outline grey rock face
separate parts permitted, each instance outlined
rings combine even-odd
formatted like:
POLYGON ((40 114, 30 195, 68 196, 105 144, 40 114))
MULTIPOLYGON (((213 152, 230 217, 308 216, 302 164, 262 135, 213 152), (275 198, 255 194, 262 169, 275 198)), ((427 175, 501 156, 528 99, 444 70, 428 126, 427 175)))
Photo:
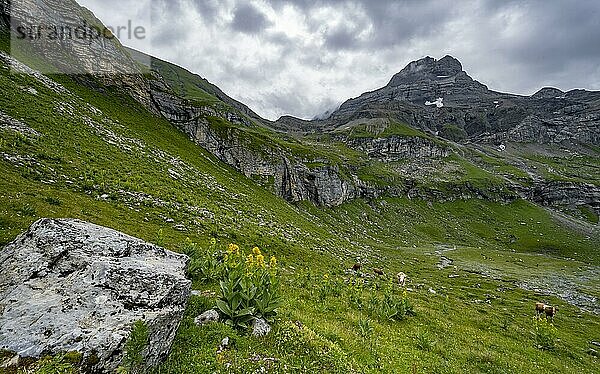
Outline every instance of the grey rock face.
POLYGON ((351 181, 343 179, 335 166, 326 165, 311 169, 302 162, 295 159, 287 150, 268 145, 261 149, 256 149, 256 146, 232 129, 225 133, 219 132, 211 126, 206 117, 219 117, 241 126, 251 126, 249 119, 236 113, 221 111, 211 107, 199 107, 190 105, 182 99, 163 91, 158 87, 154 87, 152 93, 154 101, 160 110, 161 114, 187 134, 197 143, 221 160, 235 168, 250 178, 272 178, 272 189, 276 194, 292 202, 307 200, 319 205, 332 206, 338 205, 356 196, 356 187, 351 181))
POLYGON ((252 326, 253 330, 252 335, 258 337, 262 337, 267 335, 270 333, 271 329, 270 325, 263 319, 255 319, 252 326))
POLYGON ((413 62, 393 77, 387 86, 346 101, 329 119, 301 125, 308 130, 320 125, 321 129, 332 130, 357 118, 393 118, 407 123, 414 127, 434 132, 441 131, 449 124, 465 131, 468 139, 477 139, 485 134, 494 142, 497 138, 519 142, 557 143, 567 140, 600 145, 599 132, 600 122, 598 103, 600 99, 600 92, 595 91, 575 90, 564 92, 554 88, 544 88, 529 97, 495 92, 470 77, 462 69, 460 62, 452 57, 447 56, 439 60, 428 57, 413 62), (442 105, 430 105, 439 101, 442 105))
POLYGON ((533 189, 529 191, 530 195, 525 197, 535 202, 547 206, 575 206, 586 205, 590 207, 600 216, 600 187, 592 184, 578 184, 570 182, 558 181, 544 181, 536 183, 533 189))
POLYGON ((345 141, 349 146, 365 153, 370 157, 382 161, 398 161, 402 159, 423 158, 442 158, 450 155, 450 150, 437 144, 432 141, 418 137, 406 137, 393 136, 382 138, 365 138, 349 139, 345 141))
POLYGON ((124 48, 116 37, 111 37, 111 32, 106 32, 103 24, 88 10, 80 5, 74 0, 0 0, 0 29, 11 28, 14 37, 11 46, 11 56, 16 57, 33 54, 46 62, 47 73, 79 74, 84 81, 84 74, 94 75, 95 79, 106 85, 119 87, 152 112, 157 112, 150 100, 148 83, 141 74, 149 71, 149 63, 137 63, 124 48), (86 37, 77 37, 73 31, 71 37, 59 38, 49 36, 49 28, 41 32, 41 37, 29 37, 31 29, 35 35, 37 25, 56 27, 60 30, 75 30, 79 28, 87 30, 86 37), (27 37, 23 38, 18 29, 24 30, 27 37), (16 39, 20 43, 13 43, 16 39), (100 37, 95 33, 100 32, 100 37))
POLYGON ((202 325, 214 322, 218 322, 220 318, 219 319, 219 315, 217 311, 213 309, 212 309, 205 312, 198 316, 194 319, 194 323, 197 325, 202 325))
POLYGON ((121 363, 124 345, 136 320, 145 320, 149 330, 149 343, 143 353, 146 366, 155 365, 167 356, 184 311, 190 291, 191 282, 185 278, 184 271, 188 258, 113 230, 74 219, 41 219, 33 224, 30 229, 0 251, 0 348, 15 352, 24 357, 38 357, 42 355, 68 351, 81 351, 86 359, 95 355, 99 361, 90 369, 102 372, 112 371, 121 363))

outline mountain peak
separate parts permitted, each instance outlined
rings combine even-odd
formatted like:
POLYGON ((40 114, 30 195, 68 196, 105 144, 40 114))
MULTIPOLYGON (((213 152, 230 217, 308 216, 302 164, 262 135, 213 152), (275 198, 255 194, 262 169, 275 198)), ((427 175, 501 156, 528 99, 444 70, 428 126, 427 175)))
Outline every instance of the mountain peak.
POLYGON ((564 93, 563 91, 557 88, 553 87, 544 87, 538 91, 534 94, 531 97, 535 99, 545 99, 559 97, 565 94, 564 93))
POLYGON ((388 85, 391 86, 396 86, 402 84, 411 83, 418 80, 427 79, 445 78, 450 76, 454 76, 462 72, 462 65, 459 60, 447 54, 446 56, 438 60, 428 56, 410 63, 396 75, 392 79, 388 85))

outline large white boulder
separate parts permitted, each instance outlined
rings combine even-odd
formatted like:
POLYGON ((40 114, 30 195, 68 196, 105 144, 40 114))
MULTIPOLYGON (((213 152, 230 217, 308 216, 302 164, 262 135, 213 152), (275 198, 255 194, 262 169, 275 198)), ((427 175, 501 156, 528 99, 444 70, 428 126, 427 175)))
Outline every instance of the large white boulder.
POLYGON ((149 330, 149 343, 143 352, 146 367, 155 365, 167 356, 183 314, 190 291, 191 282, 184 277, 188 258, 111 229, 72 219, 41 219, 33 224, 29 229, 0 251, 0 349, 12 351, 23 357, 38 357, 42 355, 73 351, 80 351, 93 366, 93 371, 112 371, 121 363, 125 343, 136 320, 145 320, 149 330))

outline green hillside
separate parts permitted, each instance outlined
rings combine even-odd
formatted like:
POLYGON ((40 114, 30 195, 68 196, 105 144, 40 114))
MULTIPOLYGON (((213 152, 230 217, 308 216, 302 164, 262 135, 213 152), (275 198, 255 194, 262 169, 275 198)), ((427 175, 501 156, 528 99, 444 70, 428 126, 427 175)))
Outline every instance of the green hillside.
MULTIPOLYGON (((268 338, 255 338, 243 330, 220 324, 198 327, 193 322, 194 317, 215 305, 219 286, 215 278, 194 279, 194 289, 203 293, 192 297, 169 358, 155 373, 244 373, 263 372, 402 373, 512 372, 597 373, 597 359, 588 353, 590 340, 600 341, 600 316, 542 291, 558 295, 562 290, 548 289, 544 280, 556 276, 574 293, 600 297, 600 241, 594 225, 548 211, 523 199, 504 203, 478 199, 430 202, 416 198, 383 197, 352 200, 332 209, 307 202, 291 204, 206 152, 166 120, 152 113, 118 88, 105 86, 91 77, 54 76, 50 82, 25 74, 11 74, 5 61, 0 65, 0 244, 5 245, 40 217, 73 217, 110 227, 180 252, 186 249, 186 237, 199 245, 193 247, 199 257, 206 259, 212 238, 216 249, 223 252, 229 243, 235 243, 247 251, 255 246, 278 258, 283 302, 268 338), (553 331, 533 320, 535 302, 541 300, 561 306, 553 331), (393 315, 399 300, 408 301, 414 311, 393 315), (216 349, 226 335, 233 341, 231 348, 217 355, 216 349), (401 288, 395 281, 398 271, 408 274, 408 288, 401 288), (356 262, 363 264, 359 273, 348 271, 356 262), (544 348, 544 338, 556 344, 544 348), (374 275, 374 269, 381 269, 384 275, 374 275)), ((254 135, 256 139, 313 161, 334 163, 359 173, 364 180, 392 184, 404 182, 394 171, 334 142, 314 146, 314 139, 293 140, 259 125, 245 130, 220 118, 220 125, 254 135)), ((454 155, 445 160, 461 169, 458 179, 445 184, 430 179, 428 187, 442 191, 458 185, 502 185, 505 181, 466 158, 454 155)), ((178 93, 199 105, 227 105, 175 68, 161 64, 160 71, 178 93)), ((56 356, 38 364, 39 373, 77 371, 68 356, 56 356)), ((426 136, 419 131, 400 124, 384 135, 426 136)), ((519 174, 500 161, 483 158, 486 167, 498 167, 519 174)))

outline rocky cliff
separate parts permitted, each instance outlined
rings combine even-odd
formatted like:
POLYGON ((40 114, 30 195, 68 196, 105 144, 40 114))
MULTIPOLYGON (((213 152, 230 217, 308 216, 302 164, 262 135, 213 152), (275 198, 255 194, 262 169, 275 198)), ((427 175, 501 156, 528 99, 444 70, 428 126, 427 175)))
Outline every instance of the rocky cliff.
MULTIPOLYGON (((35 48, 43 59, 59 69, 71 69, 70 59, 76 61, 75 66, 90 73, 77 79, 87 80, 90 74, 102 84, 119 87, 156 114, 164 117, 217 158, 286 199, 294 202, 308 200, 318 205, 337 206, 353 198, 382 196, 413 196, 443 200, 474 197, 509 200, 518 194, 534 201, 559 203, 565 199, 543 198, 543 191, 496 176, 483 174, 465 158, 472 144, 503 145, 509 143, 535 143, 560 147, 566 143, 598 145, 600 141, 600 92, 577 90, 566 92, 546 87, 530 97, 495 92, 470 77, 457 59, 447 56, 438 60, 428 57, 410 63, 390 80, 386 86, 345 102, 326 119, 309 121, 286 117, 274 122, 265 120, 206 80, 179 67, 123 47, 116 39, 105 38, 87 43, 71 40, 49 46, 35 40, 28 41, 27 46, 35 48), (364 131, 373 123, 387 124, 377 131, 364 131), (468 179, 473 177, 484 179, 475 183, 468 179)), ((74 1, 40 0, 22 2, 11 10, 13 35, 17 26, 42 19, 52 24, 77 25, 83 23, 103 27, 97 19, 74 1)), ((7 24, 8 0, 0 0, 1 21, 7 24)), ((576 192, 583 196, 591 187, 575 183, 576 192)), ((594 206, 596 197, 592 192, 586 203, 594 206)), ((520 164, 509 159, 500 162, 520 164)))
POLYGON ((148 66, 135 61, 109 29, 104 26, 90 11, 82 7, 74 0, 22 0, 18 1, 0 0, 0 29, 11 29, 11 55, 22 62, 40 64, 36 68, 44 73, 78 75, 81 80, 98 81, 105 85, 120 87, 151 111, 156 112, 150 101, 149 88, 143 74, 148 72, 148 66))

